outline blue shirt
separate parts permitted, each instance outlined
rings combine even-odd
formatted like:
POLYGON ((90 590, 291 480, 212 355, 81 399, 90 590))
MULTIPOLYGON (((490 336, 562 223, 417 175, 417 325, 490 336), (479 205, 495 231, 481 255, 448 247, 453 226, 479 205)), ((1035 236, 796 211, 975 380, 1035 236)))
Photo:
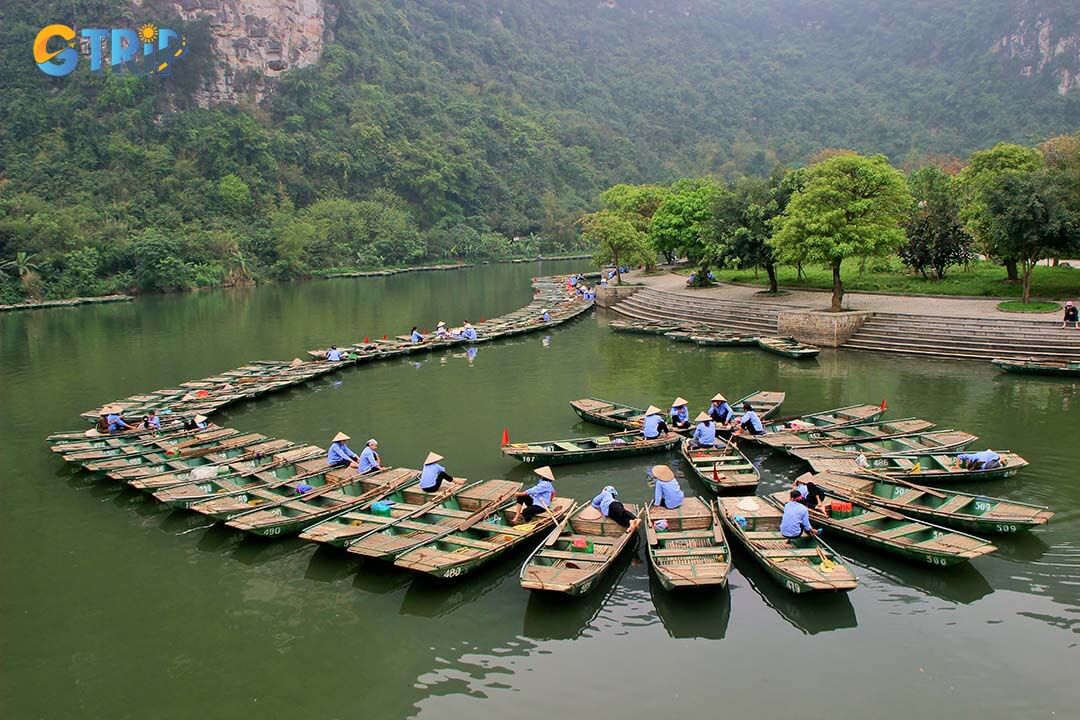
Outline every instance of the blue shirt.
POLYGON ((603 491, 592 500, 591 505, 600 510, 603 516, 608 517, 610 505, 616 501, 616 497, 607 491, 603 491))
POLYGON ((347 446, 345 442, 335 442, 331 444, 328 452, 327 461, 329 465, 334 465, 339 463, 357 459, 357 455, 347 446))
POLYGON ((698 444, 704 446, 716 444, 716 432, 715 425, 710 423, 700 422, 696 427, 693 438, 698 444))
POLYGON ((547 312, 545 312, 542 317, 543 321, 546 322, 550 322, 551 318, 550 314, 547 312))
POLYGON ((554 494, 554 487, 552 483, 546 479, 542 479, 526 492, 529 496, 533 498, 534 503, 545 508, 549 507, 554 494))
POLYGON ((643 434, 646 439, 651 439, 659 437, 659 426, 662 421, 661 415, 654 413, 645 417, 643 421, 643 434))
POLYGON ((991 450, 987 450, 976 453, 964 453, 956 456, 959 461, 968 463, 973 462, 978 462, 988 464, 993 462, 1000 461, 1000 456, 995 452, 991 450))
POLYGON ((789 538, 794 538, 801 535, 803 530, 812 530, 809 519, 809 512, 806 506, 794 501, 789 501, 784 505, 783 514, 780 525, 780 531, 783 536, 789 538))
POLYGON ((462 335, 465 339, 470 340, 477 340, 477 331, 472 327, 468 327, 463 330, 462 335))
POLYGON ((153 416, 146 416, 146 422, 147 426, 157 429, 160 429, 160 417, 155 415, 153 416))
POLYGON ((763 433, 764 429, 761 421, 754 411, 750 410, 745 412, 740 420, 740 424, 745 428, 748 424, 751 430, 756 433, 763 433))
POLYGON ((341 351, 337 349, 332 349, 327 352, 327 360, 336 362, 341 360, 341 351))
POLYGON ((709 414, 718 422, 726 423, 730 421, 734 415, 734 413, 729 404, 725 401, 721 401, 720 404, 714 407, 710 407, 709 414))
POLYGON ((122 429, 126 429, 130 427, 118 414, 111 414, 107 416, 108 428, 110 432, 122 429))
POLYGON ((674 479, 670 481, 664 481, 656 480, 655 484, 654 505, 659 506, 662 499, 666 508, 673 509, 679 507, 682 503, 684 498, 684 494, 679 485, 678 481, 674 479))
POLYGON ((410 336, 412 343, 419 343, 423 340, 422 336, 418 331, 414 330, 410 336))
POLYGON ((379 463, 379 458, 377 453, 369 446, 362 451, 359 460, 359 471, 363 473, 374 469, 379 463))
POLYGON ((420 489, 428 489, 433 488, 440 473, 446 472, 445 467, 437 463, 424 464, 420 477, 420 489))
POLYGON ((685 423, 689 422, 689 414, 687 406, 681 406, 671 408, 671 416, 674 422, 685 423))

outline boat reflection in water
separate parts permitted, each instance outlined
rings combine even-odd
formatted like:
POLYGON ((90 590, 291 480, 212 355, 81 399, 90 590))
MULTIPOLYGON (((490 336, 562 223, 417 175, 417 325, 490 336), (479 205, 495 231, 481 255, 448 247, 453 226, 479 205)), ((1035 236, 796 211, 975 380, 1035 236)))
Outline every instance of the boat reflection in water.
POLYGON ((665 590, 654 574, 650 573, 649 588, 656 613, 669 637, 684 639, 723 639, 726 634, 731 610, 730 595, 727 588, 711 587, 671 591, 665 590))
POLYGON ((397 568, 392 568, 398 573, 411 581, 401 604, 400 614, 420 617, 435 618, 443 617, 463 607, 480 600, 495 590, 511 592, 516 593, 517 589, 516 571, 525 556, 524 548, 500 557, 462 578, 451 580, 443 580, 418 573, 414 573, 397 568))

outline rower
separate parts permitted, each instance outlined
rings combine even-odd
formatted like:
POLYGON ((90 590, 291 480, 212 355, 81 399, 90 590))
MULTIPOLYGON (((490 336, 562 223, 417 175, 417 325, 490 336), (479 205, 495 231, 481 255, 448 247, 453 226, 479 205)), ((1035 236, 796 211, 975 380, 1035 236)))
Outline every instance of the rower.
POLYGON ((444 339, 447 337, 448 333, 445 322, 440 320, 437 324, 434 335, 438 339, 444 339))
POLYGON ((673 427, 680 429, 685 429, 690 427, 690 421, 687 403, 689 402, 680 396, 675 399, 672 403, 670 413, 673 427))
POLYGON ((332 345, 326 353, 326 360, 332 362, 340 362, 342 359, 342 354, 340 350, 335 346, 337 345, 332 345))
POLYGON ((660 409, 651 404, 646 410, 642 426, 643 435, 645 439, 654 439, 659 437, 661 433, 666 433, 670 430, 660 414, 660 409))
POLYGON ((793 484, 793 489, 800 493, 799 502, 808 507, 823 512, 827 512, 828 503, 826 494, 812 481, 800 482, 797 479, 793 484))
POLYGON ((806 506, 799 502, 801 495, 798 490, 792 489, 789 494, 789 501, 785 504, 779 528, 782 536, 788 539, 797 539, 805 533, 817 538, 820 532, 812 527, 809 520, 809 512, 806 506))
POLYGON ((430 493, 438 491, 445 480, 448 484, 455 484, 454 478, 447 473, 445 467, 438 463, 445 458, 434 452, 429 452, 426 458, 420 475, 419 486, 422 491, 430 493))
POLYGON ((529 521, 549 508, 555 493, 553 472, 549 466, 542 466, 533 471, 540 478, 533 487, 523 492, 516 493, 515 497, 519 504, 511 524, 519 524, 522 520, 529 521))
POLYGON ((977 453, 962 453, 956 456, 956 464, 963 467, 968 470, 986 470, 998 468, 1002 465, 1001 458, 999 454, 990 449, 977 453))
POLYGON ((734 417, 734 412, 728 403, 724 395, 718 393, 712 397, 708 413, 718 425, 727 425, 734 417))
POLYGON ((603 516, 609 518, 621 526, 627 528, 627 534, 633 533, 640 523, 639 519, 629 512, 617 498, 619 492, 612 486, 608 485, 604 487, 600 493, 592 499, 591 506, 599 510, 603 516))
POLYGON ((380 457, 377 451, 378 443, 374 438, 368 440, 365 447, 360 456, 358 469, 361 474, 366 474, 374 471, 383 469, 380 463, 380 457))
POLYGON ((715 446, 716 442, 716 428, 710 415, 702 411, 695 419, 697 423, 691 442, 691 448, 711 448, 715 446))
POLYGON ((655 490, 653 503, 654 507, 662 507, 670 509, 676 509, 681 505, 684 499, 684 494, 672 470, 666 465, 655 465, 651 471, 651 475, 655 480, 655 490))
POLYGON ((738 421, 738 427, 736 432, 746 431, 753 435, 764 435, 765 431, 762 423, 759 417, 753 410, 750 402, 743 402, 743 408, 744 412, 742 416, 738 421))
POLYGON ((110 414, 109 406, 104 406, 99 412, 99 416, 94 429, 100 434, 107 434, 109 431, 108 415, 110 414))
POLYGON ((542 318, 542 322, 547 323, 551 321, 551 316, 547 309, 541 309, 542 318))
POLYGON ((142 428, 150 430, 160 430, 161 428, 160 418, 154 409, 150 409, 142 421, 142 428))
POLYGON ((351 437, 342 432, 338 432, 333 438, 327 456, 327 465, 334 467, 345 467, 350 466, 354 468, 359 468, 359 458, 356 453, 349 448, 346 443, 351 437))
POLYGON ((122 417, 120 408, 113 406, 105 408, 109 411, 106 415, 107 426, 108 432, 116 432, 120 430, 127 430, 132 428, 122 417))
POLYGON ((410 332, 410 338, 411 342, 416 343, 423 343, 423 336, 418 330, 416 326, 413 326, 410 332))
POLYGON ((462 331, 462 335, 466 340, 473 341, 477 340, 477 331, 467 319, 464 323, 462 331))

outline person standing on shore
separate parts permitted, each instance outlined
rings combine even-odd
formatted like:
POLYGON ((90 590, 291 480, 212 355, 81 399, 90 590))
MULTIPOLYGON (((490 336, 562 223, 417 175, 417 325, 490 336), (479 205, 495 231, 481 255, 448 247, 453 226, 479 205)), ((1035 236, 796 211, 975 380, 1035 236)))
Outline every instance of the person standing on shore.
POLYGON ((1073 327, 1080 330, 1080 313, 1078 313, 1078 308, 1074 305, 1072 301, 1067 301, 1065 305, 1062 328, 1066 328, 1069 323, 1072 323, 1073 327))

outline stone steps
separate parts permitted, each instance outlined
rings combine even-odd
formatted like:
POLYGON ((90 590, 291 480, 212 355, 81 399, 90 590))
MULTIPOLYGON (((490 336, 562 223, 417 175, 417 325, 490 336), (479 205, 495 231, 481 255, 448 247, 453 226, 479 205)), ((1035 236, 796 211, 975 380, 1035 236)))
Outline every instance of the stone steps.
POLYGON ((670 320, 678 322, 690 322, 705 323, 722 328, 761 334, 776 335, 776 317, 770 319, 747 319, 730 312, 720 312, 708 310, 679 309, 647 303, 631 302, 634 298, 632 297, 612 307, 613 312, 632 318, 643 320, 670 320))
POLYGON ((903 338, 895 338, 891 340, 871 340, 860 337, 860 333, 856 333, 842 348, 850 349, 897 353, 901 354, 988 361, 997 357, 1030 357, 1042 360, 1061 360, 1070 358, 1075 359, 1076 355, 1064 355, 1060 353, 1039 351, 1030 346, 1022 350, 1005 350, 957 345, 947 346, 932 342, 919 343, 907 341, 903 338))
POLYGON ((1052 340, 1048 338, 1030 338, 999 336, 992 334, 949 333, 948 334, 871 326, 868 321, 851 340, 886 341, 904 340, 916 344, 930 343, 942 346, 963 348, 967 347, 996 350, 999 354, 1015 352, 1027 352, 1036 348, 1041 352, 1059 355, 1080 354, 1080 337, 1073 343, 1052 340))

